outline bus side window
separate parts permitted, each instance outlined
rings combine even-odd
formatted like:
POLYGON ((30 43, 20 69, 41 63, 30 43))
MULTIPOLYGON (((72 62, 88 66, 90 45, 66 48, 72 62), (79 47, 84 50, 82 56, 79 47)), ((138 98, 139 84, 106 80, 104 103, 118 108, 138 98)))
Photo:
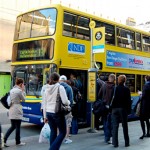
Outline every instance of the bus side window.
POLYGON ((63 30, 63 35, 66 36, 77 38, 83 39, 86 40, 90 40, 90 32, 89 25, 90 19, 85 17, 79 16, 75 14, 67 13, 69 12, 64 12, 63 30))
POLYGON ((136 33, 136 49, 141 51, 142 50, 141 39, 141 34, 140 33, 136 33))
POLYGON ((98 21, 94 21, 96 22, 96 28, 99 27, 105 27, 105 40, 106 44, 116 45, 115 44, 115 26, 113 25, 98 21))
POLYGON ((143 35, 143 51, 148 52, 150 52, 150 37, 148 36, 143 35))
POLYGON ((127 48, 131 49, 135 49, 135 33, 129 30, 124 29, 117 27, 117 44, 118 46, 127 48))
POLYGON ((127 74, 121 73, 117 73, 117 79, 119 75, 124 74, 126 77, 126 81, 125 85, 130 89, 130 92, 135 92, 135 74, 127 74))
POLYGON ((136 92, 143 90, 141 88, 142 79, 141 81, 141 75, 136 75, 136 92))

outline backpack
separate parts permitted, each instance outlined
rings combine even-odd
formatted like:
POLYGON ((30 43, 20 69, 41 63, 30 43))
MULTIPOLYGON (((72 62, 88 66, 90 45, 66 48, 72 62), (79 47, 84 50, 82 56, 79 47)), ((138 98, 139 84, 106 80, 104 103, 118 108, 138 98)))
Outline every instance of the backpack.
POLYGON ((92 111, 94 115, 98 115, 103 116, 106 112, 107 110, 105 105, 103 101, 102 100, 98 100, 94 102, 92 106, 92 111))
POLYGON ((10 107, 10 106, 7 101, 9 100, 7 100, 9 97, 10 93, 9 92, 7 93, 1 98, 1 102, 3 106, 7 109, 11 108, 10 107))

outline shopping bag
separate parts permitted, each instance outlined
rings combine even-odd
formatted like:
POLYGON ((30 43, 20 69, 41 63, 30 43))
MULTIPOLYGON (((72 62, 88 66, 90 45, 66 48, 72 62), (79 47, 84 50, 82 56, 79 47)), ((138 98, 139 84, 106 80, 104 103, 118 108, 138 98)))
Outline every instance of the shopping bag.
POLYGON ((48 124, 49 123, 45 123, 41 130, 39 138, 39 143, 48 143, 50 139, 50 128, 48 124))

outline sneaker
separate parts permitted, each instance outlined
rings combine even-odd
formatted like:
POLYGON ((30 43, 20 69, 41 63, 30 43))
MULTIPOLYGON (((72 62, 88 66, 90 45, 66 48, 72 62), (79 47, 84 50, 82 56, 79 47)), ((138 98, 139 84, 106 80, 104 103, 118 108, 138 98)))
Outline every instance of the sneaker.
POLYGON ((10 146, 5 143, 4 144, 4 147, 8 147, 10 146))
POLYGON ((21 142, 20 144, 15 144, 19 146, 24 146, 26 143, 21 142))
POLYGON ((72 143, 72 140, 69 139, 65 139, 64 143, 67 144, 72 143))

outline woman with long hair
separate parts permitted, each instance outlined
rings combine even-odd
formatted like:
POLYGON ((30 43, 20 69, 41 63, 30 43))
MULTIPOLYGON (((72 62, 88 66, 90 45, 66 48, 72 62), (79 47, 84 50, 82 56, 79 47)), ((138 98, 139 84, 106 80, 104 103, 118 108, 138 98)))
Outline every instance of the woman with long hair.
POLYGON ((57 97, 58 92, 59 90, 60 97, 62 101, 62 103, 66 105, 70 105, 70 102, 67 97, 66 92, 63 86, 59 84, 59 81, 60 75, 55 72, 50 75, 50 86, 46 89, 45 94, 43 101, 43 110, 44 120, 45 124, 47 121, 49 125, 51 130, 50 137, 50 146, 49 150, 59 150, 59 149, 64 138, 66 134, 66 123, 64 114, 59 114, 55 113, 55 109, 57 97), (59 134, 57 136, 57 129, 59 130, 59 134))

